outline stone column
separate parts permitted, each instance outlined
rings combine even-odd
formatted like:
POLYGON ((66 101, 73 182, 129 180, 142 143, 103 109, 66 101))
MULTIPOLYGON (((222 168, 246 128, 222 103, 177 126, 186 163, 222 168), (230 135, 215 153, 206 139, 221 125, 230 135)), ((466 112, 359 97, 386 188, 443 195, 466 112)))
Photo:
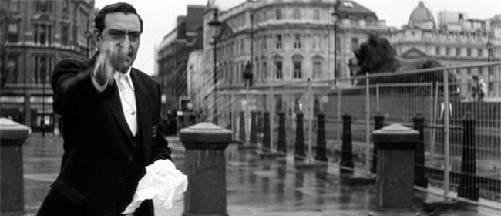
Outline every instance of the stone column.
POLYGON ((227 216, 226 179, 226 164, 224 152, 231 140, 232 132, 211 123, 201 123, 181 130, 180 135, 180 140, 186 149, 185 155, 186 165, 186 173, 188 177, 188 188, 184 195, 184 216, 204 216, 208 215, 215 216, 227 216))
POLYGON ((1 196, 0 202, 1 210, 1 215, 24 215, 24 189, 23 166, 23 151, 22 146, 29 135, 29 129, 25 126, 4 118, 0 118, 0 125, 1 161, 0 166, 1 196))

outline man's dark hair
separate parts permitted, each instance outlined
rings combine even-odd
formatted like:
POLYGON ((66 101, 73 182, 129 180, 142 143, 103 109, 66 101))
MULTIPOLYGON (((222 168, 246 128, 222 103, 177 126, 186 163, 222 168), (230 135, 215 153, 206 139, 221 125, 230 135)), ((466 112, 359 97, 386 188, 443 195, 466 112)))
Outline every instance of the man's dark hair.
POLYGON ((123 2, 118 2, 113 4, 107 5, 100 10, 97 14, 95 18, 95 28, 98 33, 101 34, 105 27, 105 20, 106 16, 108 13, 121 12, 126 14, 131 13, 137 15, 139 19, 140 23, 140 31, 143 32, 143 21, 140 16, 141 15, 137 14, 136 9, 131 5, 127 3, 123 2))

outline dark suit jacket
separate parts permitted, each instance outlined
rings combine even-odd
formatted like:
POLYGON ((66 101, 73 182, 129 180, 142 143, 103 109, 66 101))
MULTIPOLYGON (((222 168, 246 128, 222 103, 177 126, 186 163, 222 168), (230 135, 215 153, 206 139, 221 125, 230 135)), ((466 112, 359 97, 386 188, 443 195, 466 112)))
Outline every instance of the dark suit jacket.
MULTIPOLYGON (((52 78, 52 85, 54 93, 54 108, 57 113, 62 114, 63 124, 64 152, 60 174, 52 185, 49 193, 39 211, 39 215, 48 215, 52 216, 65 215, 117 215, 122 212, 132 199, 137 183, 145 173, 145 167, 158 159, 170 159, 170 150, 164 137, 156 127, 160 122, 160 112, 161 106, 159 85, 147 75, 136 69, 131 69, 131 77, 134 87, 136 96, 138 135, 133 138, 124 117, 118 91, 116 84, 109 86, 101 94, 96 90, 91 81, 91 67, 93 60, 89 62, 73 59, 61 60, 56 66, 52 78)), ((135 215, 153 215, 152 201, 144 203, 135 215)))

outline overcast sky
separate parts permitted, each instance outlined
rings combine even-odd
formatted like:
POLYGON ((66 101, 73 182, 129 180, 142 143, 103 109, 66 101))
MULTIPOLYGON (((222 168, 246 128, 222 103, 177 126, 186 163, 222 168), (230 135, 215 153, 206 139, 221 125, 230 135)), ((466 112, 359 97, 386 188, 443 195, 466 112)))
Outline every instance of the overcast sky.
MULTIPOLYGON (((154 58, 153 60, 154 45, 159 43, 164 35, 173 29, 176 23, 176 17, 179 15, 186 15, 187 10, 186 5, 206 5, 207 0, 120 0, 130 3, 135 6, 144 21, 144 32, 142 36, 140 48, 134 66, 151 75, 154 69, 154 58)), ((424 0, 425 6, 432 10, 434 17, 440 11, 458 11, 467 13, 469 18, 487 19, 497 14, 501 14, 501 0, 424 0)), ((394 26, 399 28, 408 22, 408 19, 413 9, 418 6, 419 0, 357 0, 355 1, 374 11, 380 19, 386 20, 387 25, 394 26)), ((220 6, 224 9, 234 6, 245 0, 216 0, 216 4, 220 6)), ((117 0, 96 0, 96 7, 100 8, 111 3, 117 2, 117 0)))

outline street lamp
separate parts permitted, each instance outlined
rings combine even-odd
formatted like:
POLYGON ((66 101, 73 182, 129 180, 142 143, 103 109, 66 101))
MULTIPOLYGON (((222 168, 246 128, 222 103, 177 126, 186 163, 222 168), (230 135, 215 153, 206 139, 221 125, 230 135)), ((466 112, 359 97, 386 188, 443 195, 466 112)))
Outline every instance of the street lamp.
POLYGON ((211 36, 213 40, 213 55, 214 63, 213 68, 214 94, 214 98, 213 105, 214 103, 213 112, 213 123, 217 125, 217 71, 217 41, 221 30, 222 24, 218 19, 218 13, 217 8, 214 8, 213 13, 213 19, 208 23, 211 36))
POLYGON ((334 12, 331 13, 331 19, 333 20, 334 26, 334 30, 333 28, 334 34, 334 77, 337 81, 337 74, 338 76, 337 70, 338 72, 337 59, 337 52, 338 48, 337 39, 337 22, 339 17, 338 10, 339 1, 336 1, 334 7, 334 12))

